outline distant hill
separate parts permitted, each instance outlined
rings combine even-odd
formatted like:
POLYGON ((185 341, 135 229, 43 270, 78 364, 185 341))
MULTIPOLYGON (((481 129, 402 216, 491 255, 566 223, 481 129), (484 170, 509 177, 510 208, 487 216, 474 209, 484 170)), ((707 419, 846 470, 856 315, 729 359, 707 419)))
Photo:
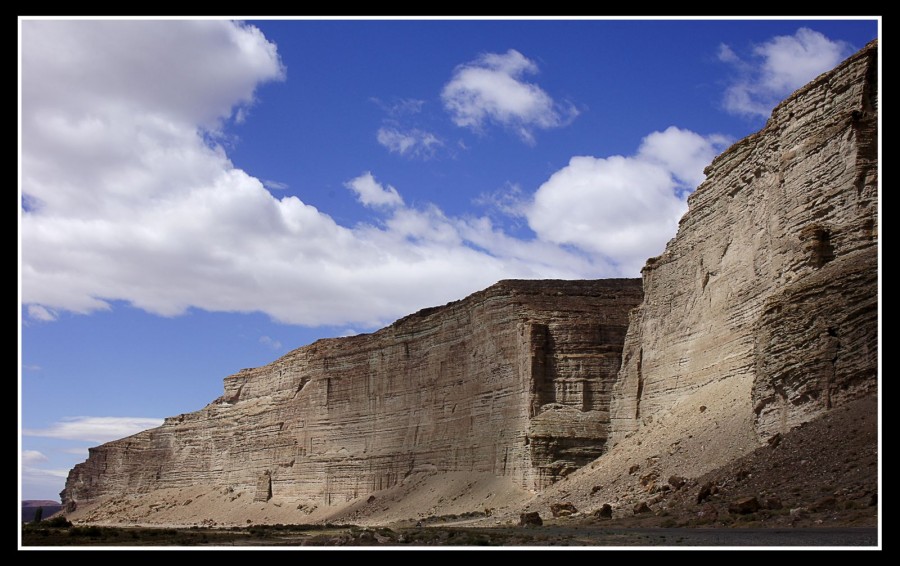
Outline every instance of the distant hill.
POLYGON ((62 505, 60 502, 52 500, 22 500, 22 522, 29 522, 33 521, 36 512, 39 507, 43 508, 42 518, 44 519, 48 518, 62 509, 62 505))

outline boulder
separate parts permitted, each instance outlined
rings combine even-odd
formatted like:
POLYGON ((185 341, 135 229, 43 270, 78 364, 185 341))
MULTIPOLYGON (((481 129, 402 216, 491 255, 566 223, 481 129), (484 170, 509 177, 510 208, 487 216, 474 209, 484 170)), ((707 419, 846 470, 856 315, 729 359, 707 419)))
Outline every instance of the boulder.
POLYGON ((736 500, 731 503, 728 508, 729 513, 736 514, 749 514, 754 513, 760 509, 760 504, 756 497, 752 496, 748 497, 743 497, 736 500))
POLYGON ((651 512, 651 509, 647 503, 647 502, 643 501, 636 504, 633 509, 633 512, 635 515, 640 514, 651 512))
POLYGON ((555 503, 550 506, 551 513, 554 518, 569 516, 577 512, 576 507, 572 503, 568 502, 561 503, 555 503))
POLYGON ((520 514, 519 526, 542 526, 543 522, 538 512, 528 512, 520 514))

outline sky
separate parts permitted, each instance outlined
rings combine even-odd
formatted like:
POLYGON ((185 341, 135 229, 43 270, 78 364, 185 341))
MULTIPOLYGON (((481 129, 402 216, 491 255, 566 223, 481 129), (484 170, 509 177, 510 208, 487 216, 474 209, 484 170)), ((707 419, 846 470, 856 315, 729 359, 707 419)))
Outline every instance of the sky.
POLYGON ((506 20, 78 20, 19 19, 19 417, 20 498, 56 500, 70 468, 87 457, 87 448, 161 424, 163 418, 200 409, 222 394, 222 379, 244 368, 260 366, 316 339, 371 332, 419 309, 448 303, 506 278, 582 278, 637 277, 646 259, 662 252, 686 209, 686 197, 704 180, 703 167, 732 143, 762 128, 774 105, 878 36, 878 19, 616 20, 579 18, 506 20))

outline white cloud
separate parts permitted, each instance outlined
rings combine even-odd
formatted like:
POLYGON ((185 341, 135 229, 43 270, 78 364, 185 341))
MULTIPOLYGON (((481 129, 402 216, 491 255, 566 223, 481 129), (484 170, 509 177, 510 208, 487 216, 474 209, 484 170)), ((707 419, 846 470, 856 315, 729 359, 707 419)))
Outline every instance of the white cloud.
POLYGON ((69 469, 48 469, 27 465, 23 465, 21 472, 21 477, 22 499, 44 499, 58 501, 58 495, 63 488, 69 472, 69 469))
MULTIPOLYGON (((234 167, 213 133, 236 109, 252 102, 255 85, 284 76, 275 48, 253 27, 226 22, 129 22, 123 31, 113 21, 23 22, 22 185, 27 206, 21 213, 22 296, 29 317, 42 320, 62 311, 85 313, 110 308, 110 301, 123 301, 152 313, 173 317, 192 307, 211 311, 262 312, 281 322, 369 329, 421 308, 455 300, 504 278, 587 278, 637 274, 644 259, 659 250, 602 243, 602 233, 627 244, 625 221, 631 218, 661 242, 674 235, 674 224, 683 203, 676 193, 699 174, 693 167, 711 154, 695 134, 674 129, 647 139, 638 157, 578 158, 547 181, 531 203, 531 194, 504 203, 526 218, 538 237, 530 239, 513 238, 488 217, 450 217, 434 205, 407 206, 396 188, 379 182, 368 172, 346 184, 375 217, 372 222, 347 228, 295 196, 274 197, 261 181, 234 167), (630 195, 607 198, 615 183, 598 181, 621 160, 620 169, 636 184, 630 195), (568 175, 576 182, 569 188, 557 182, 568 175), (662 201, 640 205, 639 197, 662 201)), ((515 52, 483 57, 477 65, 459 69, 458 78, 467 78, 466 69, 505 75, 536 101, 542 90, 511 78, 535 65, 515 52)), ((558 123, 559 116, 504 103, 485 117, 528 128, 558 123)), ((40 432, 81 438, 86 423, 76 420, 40 432)), ((118 438, 128 433, 117 429, 102 439, 118 438)))
POLYGON ((28 306, 28 314, 31 319, 41 321, 53 321, 57 318, 55 313, 51 310, 40 305, 35 305, 33 304, 28 306))
POLYGON ((527 210, 528 203, 519 184, 513 183, 508 183, 496 191, 487 193, 483 193, 473 200, 475 204, 495 210, 508 217, 524 217, 527 210))
POLYGON ((23 484, 26 483, 36 486, 58 485, 62 488, 62 484, 59 482, 60 478, 65 479, 68 477, 69 469, 51 469, 39 468, 31 466, 23 466, 22 473, 23 484))
POLYGON ((734 51, 728 45, 723 43, 719 45, 718 57, 720 61, 728 63, 741 63, 740 59, 734 51))
POLYGON ((693 189, 705 180, 703 171, 713 158, 732 141, 725 136, 715 134, 705 137, 691 131, 672 126, 661 132, 654 132, 646 136, 642 141, 637 157, 643 161, 659 165, 672 174, 680 185, 693 189))
POLYGON ((768 117, 773 107, 784 98, 820 74, 833 68, 852 53, 852 47, 844 41, 832 41, 821 33, 804 27, 791 36, 777 36, 754 48, 750 60, 742 60, 729 45, 720 45, 718 56, 720 60, 733 66, 738 73, 737 77, 726 90, 724 104, 727 111, 741 115, 768 117))
POLYGON ((368 207, 384 207, 389 208, 403 205, 403 200, 395 188, 389 185, 386 188, 376 181, 371 172, 367 172, 362 175, 346 183, 345 186, 356 194, 359 202, 368 207))
POLYGON ((24 450, 22 454, 22 463, 26 465, 35 464, 44 461, 48 460, 47 456, 39 451, 35 450, 24 450))
POLYGON ((162 425, 164 419, 133 417, 89 417, 81 416, 67 418, 55 423, 48 428, 38 429, 23 429, 23 435, 32 436, 96 442, 102 443, 132 435, 144 430, 162 425))
POLYGON ((704 137, 692 132, 671 127, 663 132, 655 132, 645 137, 635 156, 616 156, 601 158, 587 156, 573 157, 567 166, 553 174, 538 190, 527 213, 529 224, 541 240, 562 245, 571 245, 606 258, 618 267, 622 274, 632 275, 637 273, 647 258, 661 253, 665 244, 676 232, 678 220, 687 209, 686 194, 704 179, 702 170, 722 148, 723 136, 704 137))
POLYGON ((280 350, 282 347, 282 343, 279 341, 271 338, 271 337, 264 335, 259 338, 260 343, 268 346, 274 350, 280 350))
POLYGON ((214 130, 223 118, 231 117, 234 109, 252 103, 255 86, 261 81, 282 78, 284 73, 274 44, 268 42, 257 28, 222 20, 159 21, 139 20, 72 21, 58 20, 27 20, 22 22, 22 91, 23 105, 44 110, 40 118, 65 122, 79 132, 100 134, 105 116, 82 114, 83 122, 72 121, 74 111, 92 109, 98 104, 118 106, 122 114, 134 109, 144 114, 155 114, 166 122, 197 123, 214 130), (70 97, 60 97, 59 92, 70 92, 70 97))
POLYGON ((564 125, 578 114, 576 109, 570 105, 564 108, 553 100, 545 91, 535 84, 521 80, 524 75, 538 73, 538 68, 536 64, 514 49, 510 49, 504 54, 488 53, 469 63, 457 67, 451 80, 444 87, 441 94, 444 105, 457 126, 481 130, 486 122, 494 122, 515 131, 525 143, 534 144, 533 130, 553 128, 564 125))
POLYGON ((416 129, 402 130, 391 127, 381 127, 376 133, 377 142, 393 153, 397 153, 403 156, 415 157, 426 159, 433 157, 436 149, 444 143, 432 133, 416 129))
POLYGON ((22 370, 35 372, 43 370, 41 366, 36 364, 35 364, 27 364, 23 366, 22 370))

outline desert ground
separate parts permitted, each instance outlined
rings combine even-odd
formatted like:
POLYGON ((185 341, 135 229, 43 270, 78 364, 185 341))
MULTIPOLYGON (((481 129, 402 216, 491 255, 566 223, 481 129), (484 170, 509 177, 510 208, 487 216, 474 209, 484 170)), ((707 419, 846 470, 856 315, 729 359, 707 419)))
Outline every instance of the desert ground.
MULTIPOLYGON (((741 385, 724 381, 702 388, 644 426, 640 434, 623 440, 605 455, 537 495, 526 491, 506 479, 482 473, 424 471, 411 474, 393 487, 337 506, 318 506, 313 503, 274 497, 269 502, 254 502, 252 493, 196 487, 114 498, 76 510, 67 517, 77 525, 175 529, 262 529, 264 525, 328 525, 338 531, 306 533, 303 545, 454 544, 449 533, 469 533, 457 539, 460 544, 605 545, 619 546, 696 545, 700 546, 773 544, 780 545, 877 546, 879 511, 878 399, 873 396, 844 405, 766 444, 751 436, 750 414, 741 385), (543 526, 519 527, 522 513, 538 512, 543 526), (609 505, 610 518, 599 516, 604 505, 609 505), (380 528, 390 533, 374 538, 380 528)), ((265 537, 264 544, 272 544, 279 537, 265 537)))

